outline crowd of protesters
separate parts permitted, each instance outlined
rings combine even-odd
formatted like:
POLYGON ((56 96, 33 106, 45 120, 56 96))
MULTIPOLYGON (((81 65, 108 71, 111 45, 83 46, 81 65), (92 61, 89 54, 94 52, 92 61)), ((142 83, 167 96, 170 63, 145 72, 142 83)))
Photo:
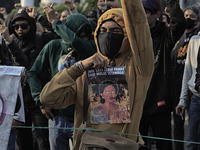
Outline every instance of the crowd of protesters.
MULTIPOLYGON (((151 150, 154 143, 159 150, 200 150, 200 144, 190 143, 189 141, 194 142, 199 142, 200 133, 199 129, 200 119, 199 107, 200 101, 200 53, 199 51, 200 47, 199 8, 196 4, 181 10, 178 0, 166 0, 166 8, 162 8, 160 0, 138 0, 135 4, 138 8, 134 15, 139 18, 129 18, 129 6, 123 6, 125 0, 121 0, 124 18, 116 0, 98 0, 97 5, 98 9, 89 11, 87 15, 80 14, 73 3, 69 0, 64 0, 69 9, 63 11, 59 16, 51 5, 46 5, 43 9, 44 15, 38 13, 36 7, 21 8, 16 4, 17 12, 7 14, 5 8, 0 8, 0 12, 3 16, 0 20, 0 65, 17 66, 24 66, 26 69, 26 77, 22 86, 24 105, 25 121, 22 122, 14 118, 13 126, 18 126, 49 127, 52 129, 28 128, 12 128, 8 146, 8 150, 69 150, 73 147, 77 150, 80 143, 80 132, 72 130, 72 128, 82 127, 80 115, 82 103, 73 101, 81 99, 80 95, 74 96, 73 92, 84 90, 85 71, 90 68, 106 67, 105 62, 108 58, 110 66, 127 66, 127 71, 129 68, 128 78, 129 90, 134 92, 129 93, 134 101, 133 106, 139 105, 140 109, 132 108, 139 116, 132 114, 132 121, 138 122, 133 124, 131 123, 126 127, 117 125, 113 126, 105 125, 102 129, 116 131, 121 131, 121 128, 125 128, 128 133, 140 133, 145 138, 136 138, 126 137, 138 142, 140 146, 139 150, 151 150), (188 113, 189 119, 188 129, 186 134, 184 126, 186 113, 188 113), (152 57, 154 56, 154 69, 151 65, 151 53, 142 49, 142 48, 153 50, 152 57), (164 139, 173 139, 183 141, 188 139, 187 143, 167 140, 164 139), (76 97, 76 100, 72 101, 65 100, 72 98, 76 97), (147 136, 162 138, 148 138, 147 136), (142 11, 140 16, 137 11, 142 11), (108 44, 114 48, 108 48, 108 44), (143 67, 148 64, 149 68, 143 67), (130 22, 134 24, 128 26, 130 22), (140 42, 144 42, 142 47, 140 42), (138 100, 142 101, 138 105, 138 100), (144 25, 139 24, 143 21, 144 25), (142 27, 146 30, 141 31, 142 27), (144 35, 142 33, 146 31, 144 35)), ((101 130, 101 126, 97 127, 93 127, 101 130)))

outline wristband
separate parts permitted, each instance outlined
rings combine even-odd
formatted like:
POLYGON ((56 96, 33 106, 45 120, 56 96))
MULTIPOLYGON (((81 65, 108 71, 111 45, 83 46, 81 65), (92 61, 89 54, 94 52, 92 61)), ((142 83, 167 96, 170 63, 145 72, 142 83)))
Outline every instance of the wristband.
POLYGON ((78 62, 74 64, 83 72, 85 71, 85 70, 82 64, 82 61, 78 61, 78 62))

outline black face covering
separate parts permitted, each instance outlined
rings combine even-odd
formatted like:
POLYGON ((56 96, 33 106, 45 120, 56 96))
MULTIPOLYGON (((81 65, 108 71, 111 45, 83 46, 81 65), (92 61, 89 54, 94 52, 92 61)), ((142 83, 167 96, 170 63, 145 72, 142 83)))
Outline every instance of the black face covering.
POLYGON ((100 33, 98 37, 98 43, 100 50, 100 51, 103 55, 108 57, 109 59, 114 57, 119 51, 121 47, 121 46, 124 36, 123 34, 119 34, 108 32, 104 33, 100 33))
POLYGON ((187 18, 186 21, 186 29, 190 29, 194 27, 196 24, 195 25, 196 20, 193 20, 189 18, 187 18))

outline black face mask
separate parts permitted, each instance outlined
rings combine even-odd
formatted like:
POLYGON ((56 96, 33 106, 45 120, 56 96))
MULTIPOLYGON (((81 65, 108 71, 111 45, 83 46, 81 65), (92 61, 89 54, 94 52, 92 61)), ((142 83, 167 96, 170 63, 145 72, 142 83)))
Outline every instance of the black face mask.
POLYGON ((187 18, 186 21, 186 29, 190 29, 194 27, 196 24, 195 25, 196 20, 193 20, 189 18, 187 18))
POLYGON ((124 36, 123 34, 119 34, 108 32, 104 33, 100 33, 98 37, 98 43, 100 51, 103 55, 108 57, 109 59, 114 57, 119 51, 121 47, 121 46, 124 36))

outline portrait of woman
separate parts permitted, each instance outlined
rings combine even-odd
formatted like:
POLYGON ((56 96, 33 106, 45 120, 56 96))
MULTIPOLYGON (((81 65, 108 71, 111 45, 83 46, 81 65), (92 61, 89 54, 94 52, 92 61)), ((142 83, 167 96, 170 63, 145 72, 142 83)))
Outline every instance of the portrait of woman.
POLYGON ((91 107, 91 119, 93 123, 119 123, 130 122, 130 118, 129 107, 126 105, 130 105, 128 95, 126 91, 127 91, 124 87, 125 86, 120 86, 117 84, 100 84, 99 87, 99 95, 98 93, 94 93, 98 90, 93 90, 93 99, 91 107), (120 87, 122 87, 124 88, 122 88, 119 90, 120 87), (120 93, 118 92, 121 91, 120 93))

